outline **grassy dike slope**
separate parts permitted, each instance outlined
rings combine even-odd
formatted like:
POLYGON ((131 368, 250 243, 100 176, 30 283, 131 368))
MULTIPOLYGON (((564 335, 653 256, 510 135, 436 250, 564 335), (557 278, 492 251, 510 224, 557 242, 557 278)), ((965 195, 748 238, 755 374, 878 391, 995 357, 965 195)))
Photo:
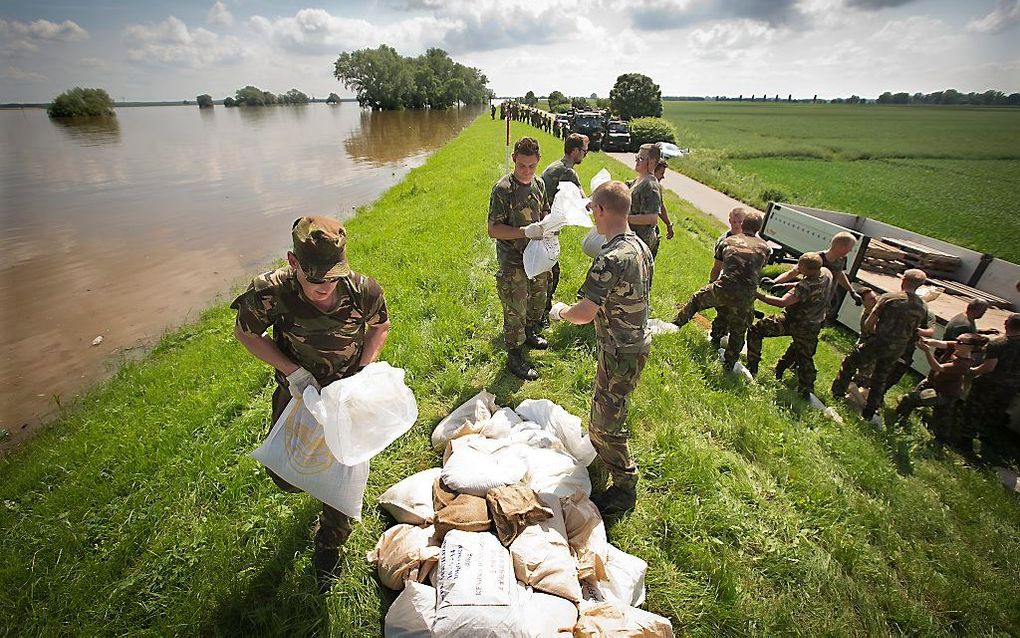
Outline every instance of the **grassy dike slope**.
MULTIPOLYGON (((591 329, 559 325, 550 332, 551 350, 535 355, 543 379, 524 385, 503 372, 493 244, 483 230, 489 190, 503 168, 502 124, 482 117, 348 224, 353 267, 375 275, 386 289, 394 325, 383 358, 406 369, 422 413, 411 432, 374 461, 364 517, 343 558, 343 576, 326 599, 314 594, 309 530, 318 509, 312 498, 279 493, 249 454, 267 429, 271 371, 246 354, 230 335, 234 315, 223 306, 212 308, 196 323, 167 336, 145 361, 129 366, 23 450, 0 464, 0 625, 8 634, 284 634, 378 635, 391 594, 379 585, 363 557, 389 522, 373 503, 397 479, 440 462, 427 443, 434 424, 461 401, 486 386, 507 406, 529 397, 551 397, 575 413, 586 414, 595 364, 591 329)), ((648 609, 669 616, 678 630, 702 635, 792 632, 854 634, 1020 631, 1016 575, 1020 570, 1020 507, 991 476, 927 449, 924 433, 889 442, 855 419, 840 427, 795 403, 787 386, 770 380, 749 388, 723 375, 697 325, 658 339, 633 402, 634 449, 643 472, 638 509, 609 529, 613 543, 648 560, 648 609)), ((657 266, 654 311, 661 318, 706 278, 715 226, 671 196, 667 199, 679 236, 663 245, 657 266)), ((571 299, 589 262, 579 250, 580 228, 565 231, 560 299, 571 299)), ((617 178, 629 174, 621 165, 593 153, 580 168, 584 181, 605 164, 617 178)), ((839 359, 835 347, 822 347, 819 388, 830 382, 839 359)), ((549 161, 558 156, 559 142, 538 133, 549 161)), ((775 361, 780 343, 766 349, 766 366, 775 361)), ((514 123, 515 137, 533 129, 514 123)))

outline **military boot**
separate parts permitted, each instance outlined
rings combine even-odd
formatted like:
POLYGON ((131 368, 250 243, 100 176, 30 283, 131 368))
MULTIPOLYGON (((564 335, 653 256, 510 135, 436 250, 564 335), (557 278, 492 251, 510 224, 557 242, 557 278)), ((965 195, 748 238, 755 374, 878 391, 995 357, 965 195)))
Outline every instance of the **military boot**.
POLYGON ((787 369, 789 369, 790 365, 788 362, 781 358, 777 363, 774 370, 774 375, 777 380, 781 380, 783 376, 787 369))
POLYGON ((750 373, 752 377, 758 376, 757 375, 759 367, 759 361, 754 361, 748 360, 746 367, 750 373))
POLYGON ((604 491, 591 497, 592 502, 594 503, 603 517, 609 517, 625 513, 633 510, 636 504, 636 489, 633 487, 622 487, 614 483, 614 484, 604 491))
POLYGON ((534 324, 531 326, 526 328, 525 332, 526 336, 525 343, 529 346, 535 349, 544 350, 548 348, 548 341, 540 335, 541 329, 540 324, 534 324))
POLYGON ((314 530, 314 549, 311 563, 315 573, 319 593, 324 594, 329 592, 338 574, 339 552, 340 547, 347 541, 352 531, 350 518, 328 505, 324 505, 323 511, 320 515, 314 530))
POLYGON ((516 376, 524 380, 529 381, 537 380, 539 376, 537 372, 525 358, 521 348, 515 348, 508 351, 507 363, 507 367, 510 372, 516 376))

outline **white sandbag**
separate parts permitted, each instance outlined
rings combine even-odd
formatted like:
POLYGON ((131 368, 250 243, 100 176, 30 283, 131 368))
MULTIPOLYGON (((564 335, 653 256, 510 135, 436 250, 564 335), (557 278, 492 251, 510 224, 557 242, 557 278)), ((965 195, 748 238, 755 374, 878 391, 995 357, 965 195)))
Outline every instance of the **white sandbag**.
POLYGON ((377 567, 380 580, 386 587, 396 590, 403 589, 405 581, 424 582, 439 559, 440 548, 430 544, 435 531, 432 526, 424 528, 406 524, 399 524, 384 531, 373 550, 366 553, 366 560, 377 567))
POLYGON ((657 318, 650 318, 647 323, 650 332, 652 336, 657 336, 663 334, 670 334, 679 332, 679 327, 673 323, 667 322, 657 318))
MULTIPOLYGON (((746 367, 739 361, 737 361, 730 372, 737 374, 745 379, 746 382, 750 383, 754 383, 754 377, 746 367)), ((725 348, 719 348, 718 353, 720 362, 724 363, 725 353, 725 348)))
POLYGON ((673 638, 674 634, 670 621, 666 618, 634 607, 625 606, 611 601, 602 602, 582 601, 579 606, 579 618, 574 630, 574 638, 605 638, 609 637, 630 638, 673 638))
POLYGON ((602 516, 593 502, 587 498, 563 499, 561 503, 567 541, 576 559, 579 577, 585 579, 605 580, 607 576, 607 557, 610 546, 602 516))
POLYGON ((431 629, 436 617, 437 594, 435 588, 429 585, 413 582, 407 582, 404 589, 388 609, 384 623, 384 638, 433 638, 431 629))
POLYGON ((824 404, 813 393, 809 393, 809 404, 814 409, 822 412, 829 418, 839 424, 843 424, 844 422, 840 414, 833 408, 824 404))
POLYGON ((506 440, 511 444, 521 444, 535 448, 548 448, 567 452, 559 438, 539 427, 531 429, 512 430, 506 440))
POLYGON ((578 186, 568 181, 561 181, 548 215, 539 222, 546 233, 558 231, 567 225, 589 228, 593 226, 587 208, 588 200, 584 198, 578 186))
POLYGON ((498 408, 495 402, 495 396, 483 389, 476 395, 458 407, 445 418, 438 423, 431 436, 431 441, 434 449, 443 450, 456 432, 466 423, 475 423, 490 418, 498 408))
POLYGON ((635 607, 643 605, 645 598, 645 578, 647 571, 647 563, 642 559, 624 552, 612 545, 608 545, 606 560, 606 579, 601 584, 604 591, 623 604, 635 607))
POLYGON ((451 490, 460 493, 484 497, 491 488, 518 483, 523 479, 528 470, 528 466, 513 454, 501 457, 499 462, 494 462, 493 456, 466 446, 456 450, 450 457, 441 472, 442 481, 451 490))
POLYGON ((593 259, 597 257, 608 240, 605 236, 597 232, 597 228, 592 228, 582 240, 582 251, 588 256, 593 259))
POLYGON ((546 495, 540 495, 540 501, 554 513, 553 517, 529 526, 512 542, 509 548, 516 578, 537 590, 576 602, 582 599, 576 566, 564 533, 563 518, 558 499, 550 498, 546 495))
POLYGON ((435 514, 432 495, 434 483, 441 473, 441 468, 431 468, 412 475, 403 479, 386 490, 379 498, 379 504, 385 510, 398 522, 414 525, 423 525, 430 524, 435 514))
POLYGON ((586 467, 594 460, 597 455, 596 451, 588 435, 581 427, 581 418, 571 414, 557 404, 547 399, 526 399, 516 408, 516 412, 523 418, 541 425, 559 438, 568 452, 578 461, 586 467))
POLYGON ((490 418, 478 422, 474 424, 473 429, 479 434, 487 438, 494 439, 501 439, 509 436, 514 425, 521 423, 522 419, 518 414, 509 408, 502 408, 493 414, 490 418))
POLYGON ((370 364, 357 374, 334 382, 322 389, 321 393, 312 386, 306 387, 303 398, 308 409, 323 427, 326 443, 339 463, 355 465, 369 460, 410 429, 417 419, 418 407, 413 393, 404 382, 404 371, 383 361, 377 361, 370 364))
POLYGON ((576 604, 563 598, 537 591, 522 582, 518 582, 519 591, 518 598, 518 606, 524 610, 531 626, 531 631, 537 635, 547 637, 561 635, 572 636, 573 629, 578 619, 578 612, 576 604))
MULTIPOLYGON (((725 350, 728 345, 729 339, 729 335, 724 335, 720 340, 720 344, 721 348, 725 350)), ((745 343, 740 352, 741 355, 747 357, 747 345, 745 339, 745 343)))
POLYGON ((446 535, 443 542, 436 579, 438 600, 436 618, 431 631, 438 638, 532 638, 524 611, 517 604, 518 590, 509 553, 493 534, 451 530, 446 535))
POLYGON ((338 462, 326 442, 322 424, 306 409, 302 398, 293 398, 275 424, 266 440, 250 455, 285 481, 353 518, 360 519, 363 498, 369 476, 369 465, 368 461, 355 465, 345 465, 338 462))
POLYGON ((523 252, 523 264, 526 276, 530 279, 542 273, 549 272, 558 261, 560 253, 559 235, 551 234, 538 239, 531 239, 523 252))
POLYGON ((568 453, 552 448, 538 448, 520 445, 514 445, 500 450, 496 455, 501 459, 516 453, 527 465, 527 473, 524 483, 540 494, 546 493, 553 494, 559 498, 577 498, 590 496, 592 487, 587 468, 578 462, 568 453))
POLYGON ((611 181, 611 176, 606 168, 602 168, 590 179, 590 193, 594 193, 595 190, 604 183, 611 181))

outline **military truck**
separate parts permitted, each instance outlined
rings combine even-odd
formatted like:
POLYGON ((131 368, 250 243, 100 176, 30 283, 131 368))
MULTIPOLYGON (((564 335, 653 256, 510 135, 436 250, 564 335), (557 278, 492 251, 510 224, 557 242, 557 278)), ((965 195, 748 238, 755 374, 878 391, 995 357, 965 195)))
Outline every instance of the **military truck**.
POLYGON ((608 123, 602 146, 605 151, 613 151, 624 152, 632 150, 632 143, 628 123, 622 120, 614 119, 610 119, 608 123))
POLYGON ((597 112, 591 111, 576 111, 571 120, 571 127, 570 132, 587 135, 589 139, 589 149, 593 151, 601 151, 604 132, 604 121, 602 115, 597 112))

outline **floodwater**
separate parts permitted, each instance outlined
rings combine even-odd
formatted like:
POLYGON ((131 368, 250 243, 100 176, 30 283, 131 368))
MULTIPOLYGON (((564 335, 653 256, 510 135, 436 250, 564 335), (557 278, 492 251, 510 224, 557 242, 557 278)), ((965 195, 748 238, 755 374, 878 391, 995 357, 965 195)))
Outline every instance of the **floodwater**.
POLYGON ((111 373, 119 360, 139 354, 165 331, 188 320, 288 250, 291 221, 304 214, 351 215, 356 207, 371 202, 479 115, 477 108, 435 112, 366 113, 353 103, 280 107, 199 109, 193 106, 120 108, 113 119, 69 124, 54 122, 38 109, 0 111, 3 145, 0 154, 0 327, 4 349, 0 364, 0 426, 10 433, 0 450, 16 445, 89 385, 111 373))

